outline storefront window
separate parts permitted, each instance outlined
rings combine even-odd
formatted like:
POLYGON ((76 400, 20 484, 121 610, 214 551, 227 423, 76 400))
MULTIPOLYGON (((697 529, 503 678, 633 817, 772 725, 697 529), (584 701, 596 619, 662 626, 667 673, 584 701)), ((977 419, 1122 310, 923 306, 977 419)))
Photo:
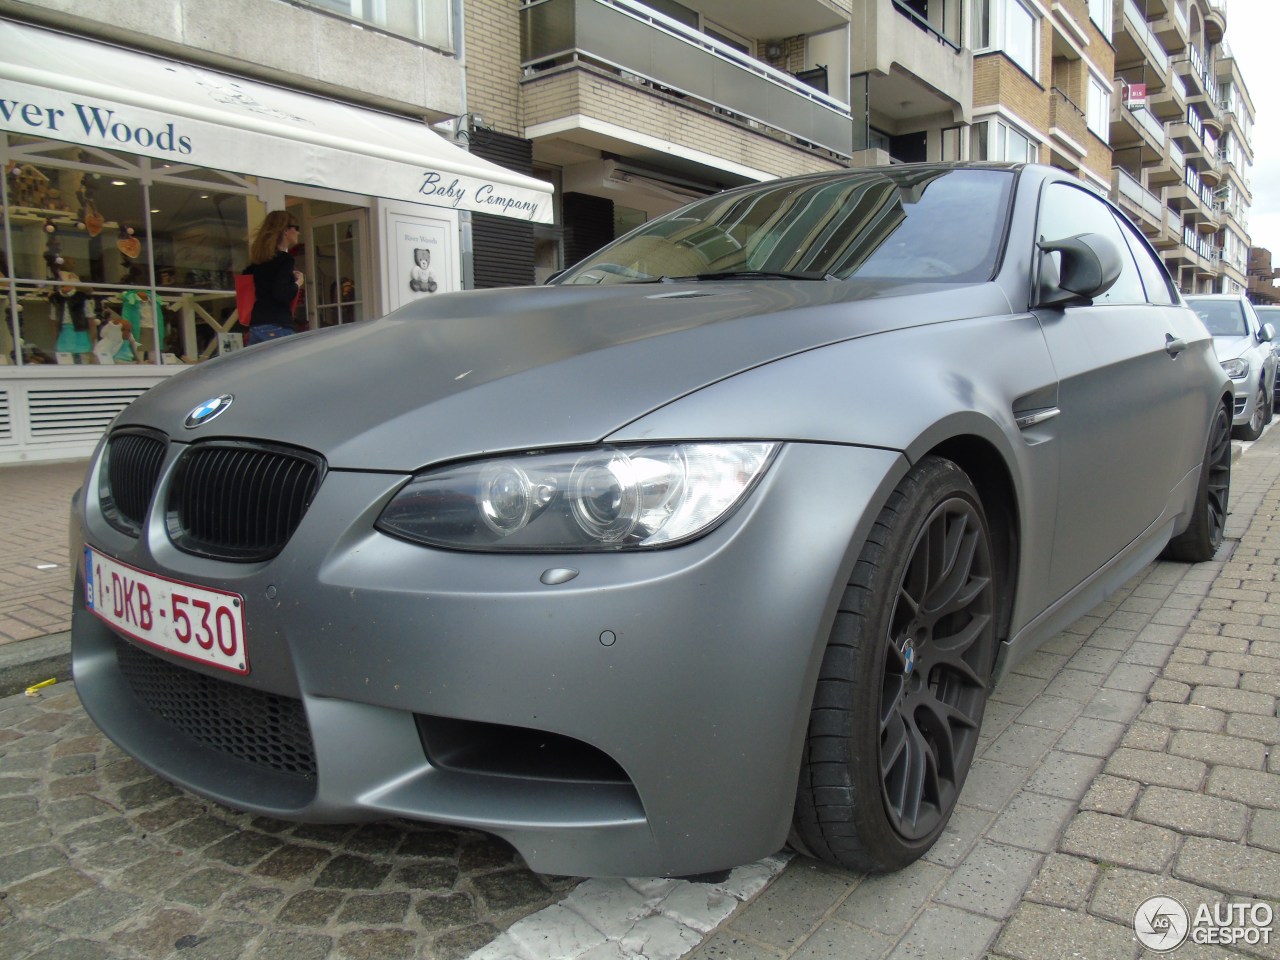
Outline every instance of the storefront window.
POLYGON ((0 281, 0 317, 5 321, 0 340, 0 363, 114 364, 123 363, 198 362, 226 348, 219 334, 236 332, 232 274, 245 264, 251 204, 260 207, 252 178, 166 164, 131 155, 8 134, 0 136, 0 159, 4 169, 0 272, 12 282, 0 281))

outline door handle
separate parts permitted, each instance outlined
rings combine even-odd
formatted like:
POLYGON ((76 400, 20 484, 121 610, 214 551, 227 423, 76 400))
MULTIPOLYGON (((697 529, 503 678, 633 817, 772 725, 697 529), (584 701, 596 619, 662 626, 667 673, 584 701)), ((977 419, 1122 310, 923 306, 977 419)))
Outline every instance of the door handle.
POLYGON ((1188 348, 1188 343, 1184 338, 1175 338, 1170 334, 1166 334, 1165 350, 1170 356, 1175 357, 1188 348))

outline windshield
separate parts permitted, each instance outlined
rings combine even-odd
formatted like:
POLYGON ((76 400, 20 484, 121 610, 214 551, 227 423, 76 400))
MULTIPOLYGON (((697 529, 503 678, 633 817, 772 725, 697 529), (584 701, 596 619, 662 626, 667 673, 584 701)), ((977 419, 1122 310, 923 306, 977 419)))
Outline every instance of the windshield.
POLYGON ((1248 332, 1247 324, 1240 301, 1235 300, 1213 300, 1188 298, 1187 302, 1197 313, 1210 334, 1214 336, 1245 336, 1248 332))
POLYGON ((598 284, 668 280, 791 278, 813 280, 887 278, 950 282, 989 280, 997 262, 1014 177, 1009 170, 929 168, 886 168, 830 177, 770 182, 709 197, 654 220, 594 254, 555 280, 559 284, 598 284))

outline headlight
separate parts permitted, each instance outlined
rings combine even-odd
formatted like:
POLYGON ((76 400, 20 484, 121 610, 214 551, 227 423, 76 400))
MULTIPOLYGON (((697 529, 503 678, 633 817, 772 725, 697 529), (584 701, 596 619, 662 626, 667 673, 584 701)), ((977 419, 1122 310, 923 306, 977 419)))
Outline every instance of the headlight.
POLYGON ((1222 368, 1232 380, 1241 380, 1246 378, 1249 374, 1249 362, 1241 357, 1221 362, 1222 368))
POLYGON ((402 488, 384 510, 376 526, 383 532, 421 543, 461 549, 533 552, 610 550, 667 546, 703 535, 728 515, 763 473, 779 444, 766 442, 664 444, 639 447, 610 447, 509 456, 452 465, 420 474, 402 488))

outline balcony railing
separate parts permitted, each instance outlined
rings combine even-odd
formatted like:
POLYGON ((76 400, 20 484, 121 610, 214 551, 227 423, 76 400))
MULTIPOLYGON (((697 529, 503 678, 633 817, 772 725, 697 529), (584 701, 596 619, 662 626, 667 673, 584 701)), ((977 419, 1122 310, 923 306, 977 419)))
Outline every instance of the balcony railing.
POLYGON ((1161 200, 1140 184, 1135 178, 1122 168, 1115 167, 1113 171, 1116 181, 1117 192, 1149 215, 1159 224, 1165 207, 1161 200))
POLYGON ((794 78, 633 0, 533 0, 522 7, 522 65, 529 74, 567 62, 583 60, 622 71, 658 87, 702 100, 711 106, 769 126, 803 140, 846 155, 852 153, 852 117, 848 106, 794 78))
POLYGON ((1169 58, 1162 45, 1150 28, 1145 16, 1139 9, 1133 0, 1124 0, 1124 11, 1130 33, 1141 40, 1145 46, 1152 60, 1161 67, 1162 73, 1167 74, 1170 68, 1169 58))
POLYGON ((1165 140, 1165 126, 1146 107, 1130 111, 1138 123, 1151 134, 1157 144, 1163 144, 1165 140))

